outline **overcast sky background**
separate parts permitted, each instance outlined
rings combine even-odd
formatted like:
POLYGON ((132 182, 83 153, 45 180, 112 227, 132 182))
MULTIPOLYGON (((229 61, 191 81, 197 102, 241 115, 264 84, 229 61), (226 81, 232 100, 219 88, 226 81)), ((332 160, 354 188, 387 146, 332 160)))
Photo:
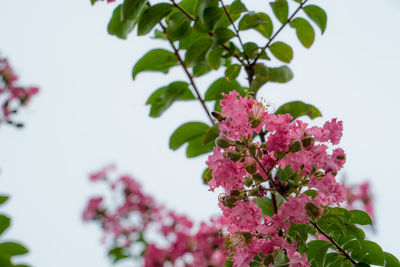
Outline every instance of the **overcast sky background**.
MULTIPOLYGON (((149 109, 143 104, 152 91, 174 80, 185 78, 180 68, 176 68, 167 75, 156 73, 140 73, 134 82, 131 78, 132 65, 151 47, 167 47, 163 42, 132 36, 126 41, 107 35, 106 26, 114 6, 101 3, 92 8, 88 0, 55 1, 51 0, 0 0, 0 52, 7 57, 25 85, 38 85, 42 91, 19 118, 26 122, 26 128, 22 130, 1 126, 0 131, 0 191, 11 195, 12 199, 0 210, 11 215, 14 223, 6 238, 23 241, 32 251, 24 260, 36 267, 105 267, 111 265, 105 255, 105 249, 100 245, 101 234, 98 227, 81 223, 81 212, 89 196, 106 191, 103 187, 89 184, 87 175, 107 163, 116 162, 120 171, 133 174, 143 185, 145 190, 170 207, 187 214, 198 221, 207 219, 218 211, 216 204, 217 195, 201 184, 200 177, 206 157, 186 160, 184 148, 174 153, 168 149, 169 135, 181 124, 191 120, 208 122, 197 102, 176 104, 159 119, 148 118, 149 109)), ((348 154, 345 172, 349 182, 356 183, 370 179, 375 196, 376 216, 376 234, 369 236, 385 249, 399 257, 400 219, 398 203, 400 199, 399 83, 400 42, 399 27, 400 3, 395 0, 336 0, 332 1, 316 1, 328 12, 328 27, 323 37, 315 26, 316 40, 310 50, 301 47, 292 30, 287 28, 280 39, 291 44, 294 50, 294 60, 290 65, 296 77, 288 84, 270 84, 260 91, 260 96, 278 106, 288 101, 297 99, 314 104, 322 111, 324 118, 315 122, 320 123, 335 116, 344 121, 344 137, 341 145, 348 154)), ((249 8, 270 10, 266 1, 250 1, 245 1, 249 8)), ((215 74, 199 81, 202 92, 221 74, 215 74)), ((260 38, 255 34, 243 33, 243 39, 260 38)))

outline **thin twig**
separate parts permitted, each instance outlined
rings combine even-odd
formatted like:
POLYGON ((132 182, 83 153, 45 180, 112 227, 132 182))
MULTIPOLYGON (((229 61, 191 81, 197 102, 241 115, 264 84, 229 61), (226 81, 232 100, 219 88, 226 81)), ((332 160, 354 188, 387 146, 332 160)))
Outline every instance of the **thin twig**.
POLYGON ((336 241, 329 235, 322 230, 314 221, 310 221, 310 222, 318 231, 319 232, 323 235, 336 247, 338 251, 342 254, 350 261, 354 264, 357 264, 357 262, 352 258, 351 257, 336 241))
POLYGON ((195 18, 192 16, 181 7, 174 1, 176 0, 171 0, 171 1, 173 5, 174 6, 179 9, 182 13, 190 19, 190 20, 195 21, 195 18))
POLYGON ((244 45, 241 38, 239 34, 239 32, 235 25, 233 20, 225 6, 223 2, 223 0, 218 0, 220 1, 225 13, 233 28, 241 46, 242 47, 244 56, 249 66, 250 64, 250 63, 249 59, 247 55, 244 51, 244 45))
POLYGON ((272 42, 276 37, 288 23, 292 22, 291 21, 297 13, 301 10, 304 5, 308 0, 304 0, 294 12, 288 19, 285 23, 281 25, 281 26, 277 31, 271 38, 256 57, 253 62, 252 65, 255 65, 257 61, 261 55, 261 53, 267 49, 271 44, 272 42))
MULTIPOLYGON (((194 81, 194 79, 192 75, 186 67, 180 55, 178 50, 171 40, 167 38, 170 44, 174 51, 174 53, 187 76, 194 90, 196 95, 208 117, 209 118, 211 123, 214 124, 214 121, 209 110, 208 109, 203 98, 201 96, 197 86, 194 81)), ((159 25, 160 25, 162 29, 164 34, 166 34, 166 29, 164 25, 160 22, 159 25)))

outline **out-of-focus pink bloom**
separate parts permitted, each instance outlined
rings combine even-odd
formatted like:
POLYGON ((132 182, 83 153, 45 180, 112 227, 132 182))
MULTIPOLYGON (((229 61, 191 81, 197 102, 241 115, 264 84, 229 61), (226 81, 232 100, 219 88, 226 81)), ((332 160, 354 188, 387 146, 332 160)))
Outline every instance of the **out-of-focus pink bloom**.
POLYGON ((103 200, 103 197, 94 197, 90 199, 87 206, 83 212, 82 217, 84 221, 87 221, 95 219, 97 215, 101 208, 101 204, 103 200))

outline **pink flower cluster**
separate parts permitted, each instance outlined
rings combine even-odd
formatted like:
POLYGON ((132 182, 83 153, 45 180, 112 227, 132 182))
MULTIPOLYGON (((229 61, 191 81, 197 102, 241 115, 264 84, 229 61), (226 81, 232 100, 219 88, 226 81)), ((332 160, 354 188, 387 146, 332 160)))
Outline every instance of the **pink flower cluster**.
POLYGON ((287 255, 289 266, 309 266, 306 255, 302 255, 296 250, 297 245, 288 238, 287 231, 292 223, 299 224, 307 224, 311 219, 320 216, 322 209, 328 205, 338 205, 346 200, 346 189, 335 180, 335 176, 345 163, 345 154, 342 149, 333 147, 341 141, 343 127, 342 122, 335 119, 327 122, 321 127, 309 127, 307 123, 297 120, 293 122, 290 114, 276 115, 269 113, 262 103, 248 97, 241 97, 236 91, 225 94, 221 102, 222 112, 219 124, 220 136, 212 154, 206 163, 212 171, 212 178, 209 182, 210 190, 221 187, 226 191, 220 199, 220 207, 227 221, 230 244, 229 248, 235 267, 247 266, 255 260, 256 255, 264 260, 272 256, 271 267, 281 252, 287 255), (270 217, 261 215, 261 209, 254 203, 260 198, 275 201, 274 214, 270 217), (275 200, 277 196, 285 201, 279 208, 275 200))
POLYGON ((374 213, 373 198, 370 187, 370 183, 368 181, 356 186, 352 186, 346 187, 347 198, 346 199, 346 208, 349 209, 353 209, 355 208, 364 210, 372 219, 374 217, 374 213))
POLYGON ((123 257, 136 257, 143 253, 143 265, 147 267, 158 267, 168 263, 177 266, 223 266, 226 259, 226 252, 224 246, 225 239, 221 229, 224 222, 219 219, 213 220, 207 223, 203 222, 197 228, 187 216, 179 215, 159 204, 151 197, 143 192, 141 186, 130 175, 122 175, 114 181, 109 179, 110 172, 115 170, 115 165, 110 165, 90 175, 90 181, 95 182, 103 181, 109 185, 115 198, 121 198, 119 202, 113 205, 106 203, 103 197, 94 197, 90 199, 82 217, 84 221, 97 221, 101 226, 104 233, 104 242, 111 244, 111 250, 123 251, 123 257))
POLYGON ((0 56, 0 99, 1 103, 0 120, 0 124, 4 122, 19 127, 24 125, 22 123, 18 123, 13 121, 12 116, 17 113, 22 106, 26 106, 31 100, 32 96, 36 95, 40 90, 36 87, 22 87, 17 85, 18 76, 15 73, 9 64, 7 59, 0 56))

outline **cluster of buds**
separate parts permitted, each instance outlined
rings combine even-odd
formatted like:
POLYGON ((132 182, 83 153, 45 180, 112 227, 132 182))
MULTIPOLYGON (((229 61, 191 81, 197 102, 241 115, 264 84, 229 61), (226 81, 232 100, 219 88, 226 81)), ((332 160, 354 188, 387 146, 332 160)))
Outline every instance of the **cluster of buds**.
POLYGON ((18 79, 18 77, 13 70, 9 64, 7 59, 0 56, 0 101, 1 105, 0 118, 0 124, 5 122, 16 127, 21 127, 24 125, 20 122, 15 122, 12 117, 18 112, 20 108, 27 105, 30 101, 32 97, 38 93, 39 89, 36 87, 22 87, 16 84, 18 79))

